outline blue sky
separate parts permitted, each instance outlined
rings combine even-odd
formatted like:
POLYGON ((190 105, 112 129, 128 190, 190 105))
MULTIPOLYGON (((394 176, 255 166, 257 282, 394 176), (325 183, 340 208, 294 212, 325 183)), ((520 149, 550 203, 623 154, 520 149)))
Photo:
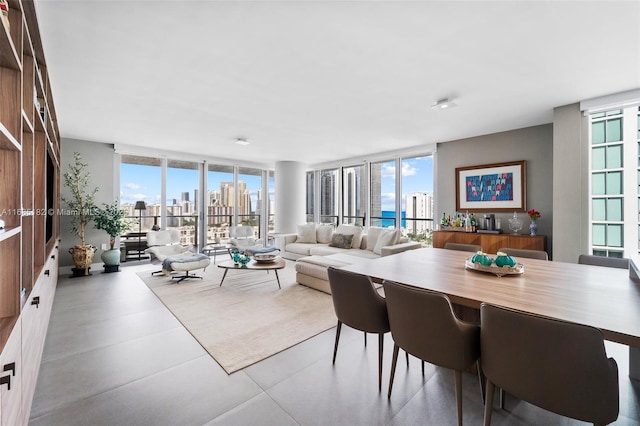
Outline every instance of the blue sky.
MULTIPOLYGON (((143 200, 148 204, 155 204, 160 203, 160 186, 161 178, 160 167, 125 164, 121 164, 121 186, 120 197, 121 203, 134 203, 139 200, 143 200)), ((427 156, 402 160, 402 194, 409 194, 413 192, 428 192, 433 193, 433 157, 427 156)), ((189 192, 189 199, 193 203, 194 191, 198 185, 198 170, 167 168, 167 199, 180 201, 182 192, 189 192)), ((382 174, 382 204, 383 210, 394 210, 395 172, 394 162, 390 162, 388 167, 383 167, 382 174)), ((232 181, 232 173, 209 172, 208 181, 208 189, 219 189, 221 181, 232 181)), ((255 202, 260 184, 260 176, 242 175, 238 179, 245 181, 255 202)), ((273 188, 268 188, 272 192, 273 188)))

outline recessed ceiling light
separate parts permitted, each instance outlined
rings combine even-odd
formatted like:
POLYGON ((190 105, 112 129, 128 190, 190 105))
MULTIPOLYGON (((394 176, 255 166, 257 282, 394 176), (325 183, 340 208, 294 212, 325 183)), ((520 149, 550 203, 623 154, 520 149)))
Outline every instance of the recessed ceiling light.
POLYGON ((445 98, 437 101, 435 104, 431 105, 431 108, 436 109, 443 109, 452 108, 458 105, 454 101, 447 99, 449 98, 445 98))
POLYGON ((242 138, 237 138, 236 140, 236 144, 245 146, 251 144, 246 139, 242 138))

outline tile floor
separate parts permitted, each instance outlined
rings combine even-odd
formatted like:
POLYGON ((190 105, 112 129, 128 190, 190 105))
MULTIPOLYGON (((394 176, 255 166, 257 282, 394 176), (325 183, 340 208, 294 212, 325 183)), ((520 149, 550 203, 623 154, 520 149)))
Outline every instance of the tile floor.
MULTIPOLYGON (((335 328, 229 376, 201 347, 135 274, 151 268, 149 264, 123 267, 121 272, 110 274, 95 273, 89 278, 71 279, 61 270, 30 419, 30 425, 415 425, 456 425, 453 372, 428 365, 423 376, 418 359, 412 358, 408 369, 403 361, 397 370, 392 399, 377 391, 377 340, 372 338, 366 348, 361 333, 344 326, 335 367, 331 362, 335 328)), ((619 363, 621 399, 618 425, 640 425, 640 383, 627 378, 627 352, 624 346, 608 344, 608 352, 619 363)), ((506 411, 494 410, 493 425, 570 425, 583 423, 563 418, 509 397, 506 411)), ((476 377, 468 373, 464 377, 464 424, 482 425, 483 407, 476 377)), ((387 387, 392 341, 386 337, 383 389, 387 387)))

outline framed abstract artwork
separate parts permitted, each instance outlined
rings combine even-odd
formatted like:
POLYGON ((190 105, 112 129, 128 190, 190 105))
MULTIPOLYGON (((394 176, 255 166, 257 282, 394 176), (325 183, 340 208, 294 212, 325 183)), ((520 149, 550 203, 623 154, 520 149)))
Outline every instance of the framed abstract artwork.
POLYGON ((456 211, 463 212, 503 212, 524 211, 526 204, 526 161, 508 162, 456 168, 456 211))

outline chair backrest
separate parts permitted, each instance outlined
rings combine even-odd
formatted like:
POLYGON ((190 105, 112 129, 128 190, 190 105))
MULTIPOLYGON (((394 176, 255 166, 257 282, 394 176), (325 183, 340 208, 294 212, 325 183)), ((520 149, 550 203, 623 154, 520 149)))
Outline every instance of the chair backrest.
POLYGON ((180 244, 180 232, 177 230, 162 230, 158 231, 149 231, 146 236, 147 238, 147 245, 150 247, 176 244, 180 244))
POLYGON ((230 226, 229 229, 229 235, 231 238, 235 238, 239 239, 244 238, 254 238, 254 230, 252 226, 230 226))
POLYGON ((456 243, 448 242, 444 244, 444 249, 463 251, 475 252, 482 251, 482 247, 480 245, 468 244, 456 243))
POLYGON ((629 269, 629 258, 614 258, 602 256, 590 255, 584 254, 579 255, 578 264, 584 264, 600 266, 617 268, 624 269, 629 269))
POLYGON ((352 328, 371 333, 385 333, 390 330, 385 300, 376 290, 373 284, 368 276, 345 271, 330 266, 327 270, 335 312, 338 320, 352 328))
POLYGON ((512 248, 508 248, 504 247, 499 249, 498 252, 503 252, 510 256, 519 257, 529 258, 543 260, 549 260, 548 255, 546 251, 538 250, 520 249, 512 248))
POLYGON ((392 337, 395 343, 407 352, 421 359, 437 365, 457 370, 465 369, 476 361, 480 353, 480 331, 477 325, 461 321, 455 316, 448 297, 444 294, 391 281, 383 282, 392 337))
POLYGON ((599 424, 607 424, 617 419, 619 407, 618 372, 615 360, 607 359, 602 333, 596 328, 534 315, 483 303, 481 307, 481 354, 482 368, 488 381, 521 399, 558 414, 576 419, 599 424))

